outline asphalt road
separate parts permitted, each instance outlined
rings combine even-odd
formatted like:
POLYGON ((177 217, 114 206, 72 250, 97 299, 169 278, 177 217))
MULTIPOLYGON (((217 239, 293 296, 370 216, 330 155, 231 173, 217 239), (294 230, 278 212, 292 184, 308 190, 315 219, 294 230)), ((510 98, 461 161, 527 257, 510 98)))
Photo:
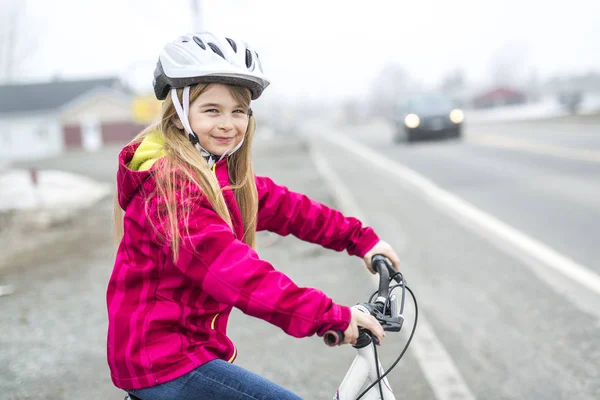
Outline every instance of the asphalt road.
MULTIPOLYGON (((421 306, 441 344, 449 355, 449 362, 475 399, 600 399, 600 293, 597 281, 600 270, 600 122, 563 120, 556 124, 539 122, 470 126, 464 140, 393 145, 391 127, 383 123, 346 127, 341 136, 314 123, 308 129, 333 172, 345 185, 356 206, 382 236, 401 248, 406 274, 418 291, 421 306), (591 272, 596 281, 595 285, 574 281, 524 250, 497 238, 487 227, 475 224, 468 217, 444 206, 448 201, 435 190, 418 189, 379 165, 383 157, 416 173, 447 193, 464 201, 591 272)), ((432 387, 444 384, 431 379, 432 387)))
POLYGON ((600 116, 595 123, 587 119, 569 124, 562 119, 560 123, 538 122, 469 126, 463 141, 424 142, 413 145, 390 145, 391 128, 383 124, 352 129, 349 137, 358 140, 387 157, 431 179, 434 183, 564 254, 600 274, 600 252, 597 245, 600 234, 600 116))
MULTIPOLYGON (((313 136, 315 148, 345 190, 340 199, 339 187, 323 180, 303 145, 291 137, 257 144, 256 170, 330 205, 342 207, 348 202, 400 253, 406 278, 416 294, 423 322, 409 351, 389 378, 398 399, 600 399, 600 296, 485 232, 483 228, 465 222, 374 163, 339 145, 344 137, 360 143, 389 158, 422 174, 440 187, 599 274, 600 252, 595 245, 598 237, 600 165, 592 160, 595 153, 562 153, 555 149, 563 133, 543 134, 545 127, 530 123, 471 127, 465 141, 392 145, 390 128, 384 124, 332 128, 320 123, 305 127, 313 136), (516 139, 539 143, 535 148, 510 141, 516 139)), ((121 393, 111 385, 105 360, 105 289, 113 258, 110 236, 110 202, 105 201, 71 225, 76 234, 50 255, 0 271, 0 280, 14 284, 16 293, 0 298, 2 305, 0 351, 0 392, 5 399, 121 398, 121 393)), ((327 349, 318 338, 292 339, 268 324, 238 313, 233 314, 228 330, 239 349, 237 363, 293 390, 306 399, 331 398, 355 355, 351 347, 327 349)), ((259 253, 302 285, 318 287, 344 305, 366 300, 374 287, 360 260, 325 250, 290 237, 279 239, 261 234, 259 253)), ((107 149, 99 154, 72 153, 67 157, 42 161, 37 165, 74 171, 107 181, 114 179, 116 149, 107 149)), ((598 150, 595 125, 577 130, 565 122, 570 141, 588 143, 572 149, 598 150)), ((388 334, 381 355, 387 367, 404 345, 405 336, 388 334)))

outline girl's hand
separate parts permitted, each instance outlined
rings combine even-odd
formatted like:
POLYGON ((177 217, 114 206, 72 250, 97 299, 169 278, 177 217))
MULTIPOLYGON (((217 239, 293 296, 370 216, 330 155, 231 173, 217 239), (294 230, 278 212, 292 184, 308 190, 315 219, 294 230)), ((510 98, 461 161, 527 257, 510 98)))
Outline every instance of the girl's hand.
POLYGON ((344 332, 344 340, 341 344, 355 344, 359 335, 358 326, 368 329, 372 334, 378 338, 380 343, 385 334, 382 325, 371 315, 365 313, 351 306, 351 320, 349 326, 344 332))
POLYGON ((400 262, 399 258, 396 253, 388 243, 381 240, 363 257, 368 270, 373 274, 377 273, 373 269, 371 261, 373 256, 377 254, 381 254, 387 258, 391 261, 396 271, 399 271, 400 262))

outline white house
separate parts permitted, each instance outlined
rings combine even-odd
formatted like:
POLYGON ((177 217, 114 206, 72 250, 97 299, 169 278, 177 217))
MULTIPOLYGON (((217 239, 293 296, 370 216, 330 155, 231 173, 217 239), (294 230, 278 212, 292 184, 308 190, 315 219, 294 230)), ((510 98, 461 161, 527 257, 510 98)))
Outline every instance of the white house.
POLYGON ((42 83, 0 85, 0 162, 34 159, 52 156, 73 148, 96 149, 109 142, 125 143, 144 127, 135 122, 132 113, 132 102, 134 95, 116 78, 80 80, 63 81, 59 80, 42 83))

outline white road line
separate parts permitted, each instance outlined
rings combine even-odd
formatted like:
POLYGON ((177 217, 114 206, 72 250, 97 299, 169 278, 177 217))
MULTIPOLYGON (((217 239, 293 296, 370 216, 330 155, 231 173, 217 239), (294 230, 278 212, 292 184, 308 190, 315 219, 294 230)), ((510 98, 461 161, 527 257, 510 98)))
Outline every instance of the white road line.
POLYGON ((568 159, 596 163, 600 163, 600 151, 589 150, 585 149, 577 149, 539 143, 492 134, 485 134, 483 135, 473 135, 469 137, 468 142, 481 145, 506 148, 540 154, 543 154, 568 159))
POLYGON ((370 148, 346 136, 336 135, 322 135, 323 139, 342 147, 359 157, 364 158, 371 165, 377 166, 394 175, 402 181, 418 189, 433 201, 458 215, 461 219, 473 224, 488 233, 508 244, 565 276, 596 294, 600 296, 600 276, 588 268, 581 265, 492 216, 478 209, 474 206, 437 186, 433 182, 414 171, 391 160, 370 148))
MULTIPOLYGON (((448 353, 438 338, 421 310, 419 315, 418 328, 412 342, 411 347, 423 373, 438 400, 476 400, 474 396, 448 353)), ((332 188, 337 202, 344 213, 354 216, 366 224, 366 217, 353 198, 350 191, 337 176, 335 172, 331 169, 321 154, 311 145, 311 155, 318 170, 332 188)), ((378 285, 378 276, 371 275, 374 285, 378 285)))

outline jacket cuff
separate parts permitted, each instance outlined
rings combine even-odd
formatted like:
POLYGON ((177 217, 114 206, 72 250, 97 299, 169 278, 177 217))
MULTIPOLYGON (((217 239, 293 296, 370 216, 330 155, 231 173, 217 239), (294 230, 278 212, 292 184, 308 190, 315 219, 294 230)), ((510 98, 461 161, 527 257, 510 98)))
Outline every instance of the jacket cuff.
POLYGON ((347 249, 349 254, 358 256, 362 258, 380 241, 380 239, 371 227, 364 227, 359 238, 352 248, 347 249))
POLYGON ((339 305, 332 302, 331 308, 324 317, 324 320, 321 324, 317 331, 317 335, 321 337, 329 330, 336 330, 345 331, 348 327, 350 323, 351 319, 351 312, 350 307, 339 305))

